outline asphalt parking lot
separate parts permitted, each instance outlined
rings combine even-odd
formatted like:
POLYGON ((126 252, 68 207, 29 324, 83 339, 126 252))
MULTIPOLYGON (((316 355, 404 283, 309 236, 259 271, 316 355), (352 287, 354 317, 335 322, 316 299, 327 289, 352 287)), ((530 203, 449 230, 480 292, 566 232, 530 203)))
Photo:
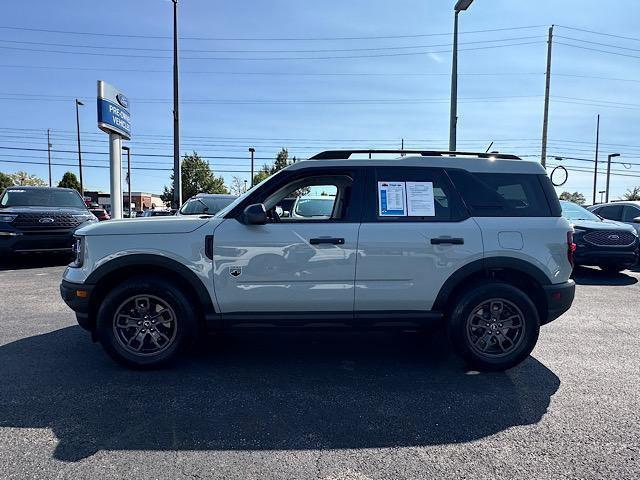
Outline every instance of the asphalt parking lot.
POLYGON ((64 266, 32 264, 11 265, 0 270, 0 478, 180 478, 263 479, 269 478, 346 480, 420 478, 640 478, 640 362, 639 273, 606 274, 595 269, 580 269, 575 276, 579 285, 573 309, 543 330, 537 348, 525 363, 505 373, 480 374, 467 371, 441 341, 431 341, 414 334, 377 335, 281 334, 209 339, 171 370, 147 372, 128 371, 114 364, 75 322, 73 314, 60 299, 58 285, 64 266))

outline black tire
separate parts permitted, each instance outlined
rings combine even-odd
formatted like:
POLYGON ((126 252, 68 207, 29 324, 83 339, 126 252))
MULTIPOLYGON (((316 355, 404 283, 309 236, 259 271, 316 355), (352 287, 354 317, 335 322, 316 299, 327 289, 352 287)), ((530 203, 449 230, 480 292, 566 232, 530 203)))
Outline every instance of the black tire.
POLYGON ((499 282, 491 282, 473 287, 458 298, 448 320, 448 334, 454 350, 474 369, 489 371, 501 371, 514 367, 527 358, 535 346, 538 338, 540 322, 538 312, 531 300, 523 291, 508 284, 499 282), (490 310, 497 306, 502 302, 500 313, 493 314, 482 306, 491 305, 490 310), (496 317, 512 314, 509 321, 513 327, 504 327, 508 321, 503 319, 501 323, 496 317), (522 318, 521 327, 516 327, 518 315, 522 318), (479 352, 482 346, 488 348, 486 353, 479 352), (494 353, 488 353, 496 350, 502 350, 505 345, 510 348, 494 353), (489 319, 484 319, 488 312, 489 319), (476 327, 477 322, 483 324, 476 327))
POLYGON ((629 267, 623 266, 625 265, 610 264, 606 264, 604 265, 600 265, 599 268, 604 271, 608 273, 619 273, 628 268, 629 267))
POLYGON ((108 355, 118 362, 130 368, 142 369, 168 365, 186 348, 191 344, 197 333, 198 322, 190 301, 180 288, 169 281, 161 278, 134 277, 118 285, 105 296, 100 305, 96 320, 97 337, 108 355), (138 322, 151 323, 150 318, 160 316, 158 323, 145 328, 138 322), (124 345, 131 331, 135 338, 128 347, 124 345), (141 353, 135 353, 131 350, 141 344, 141 353), (138 306, 144 311, 144 303, 148 304, 145 313, 138 312, 138 306), (133 326, 116 325, 116 321, 123 322, 127 325, 131 322, 133 326), (135 311, 130 309, 123 313, 126 308, 135 305, 135 311), (149 312, 149 306, 153 307, 154 312, 149 312), (116 320, 118 310, 121 314, 116 320), (145 353, 145 345, 149 347, 145 353), (161 345, 157 346, 159 338, 161 345), (154 353, 153 348, 159 350, 154 353))

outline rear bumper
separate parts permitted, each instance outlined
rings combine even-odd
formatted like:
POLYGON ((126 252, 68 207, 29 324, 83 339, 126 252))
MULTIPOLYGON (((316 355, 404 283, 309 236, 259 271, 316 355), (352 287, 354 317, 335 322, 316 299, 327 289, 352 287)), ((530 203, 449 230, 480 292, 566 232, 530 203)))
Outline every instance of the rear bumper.
POLYGON ((567 282, 543 286, 545 294, 547 307, 546 318, 541 318, 541 323, 544 324, 551 322, 567 311, 571 307, 575 294, 575 283, 572 279, 567 282))

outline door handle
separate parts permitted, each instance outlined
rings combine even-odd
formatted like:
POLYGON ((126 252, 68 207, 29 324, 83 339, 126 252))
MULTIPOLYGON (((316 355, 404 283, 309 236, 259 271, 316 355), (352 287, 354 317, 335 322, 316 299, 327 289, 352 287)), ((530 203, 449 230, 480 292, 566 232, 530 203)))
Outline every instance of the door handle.
POLYGON ((318 238, 311 238, 309 242, 312 245, 324 244, 343 245, 345 242, 344 238, 324 237, 320 237, 318 238))
POLYGON ((440 238, 432 238, 429 242, 433 245, 449 244, 456 245, 463 245, 464 243, 464 239, 462 238, 442 237, 438 237, 440 238))

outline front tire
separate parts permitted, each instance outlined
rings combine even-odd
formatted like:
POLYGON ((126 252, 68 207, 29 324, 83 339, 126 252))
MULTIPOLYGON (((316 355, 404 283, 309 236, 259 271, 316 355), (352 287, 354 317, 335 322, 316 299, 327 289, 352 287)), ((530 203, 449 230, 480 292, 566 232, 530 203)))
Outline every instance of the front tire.
POLYGON ((96 329, 98 338, 106 352, 116 361, 130 368, 149 368, 170 364, 192 342, 197 330, 197 320, 189 301, 183 291, 170 282, 161 278, 135 277, 120 284, 107 294, 98 309, 96 329))
POLYGON ((538 337, 540 321, 537 310, 529 297, 519 289, 505 283, 493 282, 474 287, 460 297, 450 316, 448 326, 449 337, 455 350, 471 367, 479 370, 500 371, 514 367, 527 358, 535 346, 538 337))

